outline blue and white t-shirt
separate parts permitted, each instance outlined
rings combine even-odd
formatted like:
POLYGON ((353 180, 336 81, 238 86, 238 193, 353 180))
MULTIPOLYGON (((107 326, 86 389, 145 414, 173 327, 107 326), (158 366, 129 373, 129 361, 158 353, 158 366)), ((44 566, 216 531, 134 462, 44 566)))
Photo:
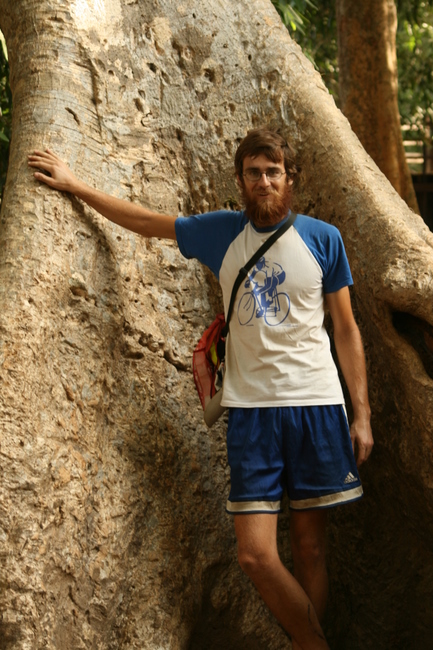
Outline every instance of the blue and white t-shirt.
MULTIPOLYGON (((353 283, 340 232, 335 227, 307 216, 298 215, 293 226, 273 244, 250 272, 238 291, 230 323, 230 330, 226 347, 226 372, 224 381, 222 405, 230 407, 260 407, 341 404, 344 399, 336 367, 331 354, 329 337, 324 326, 324 294, 334 292, 353 283)), ((187 258, 196 258, 210 268, 219 280, 222 288, 225 314, 227 314, 232 288, 239 270, 277 227, 257 230, 241 212, 219 211, 191 217, 181 217, 176 220, 176 236, 181 253, 187 258)))

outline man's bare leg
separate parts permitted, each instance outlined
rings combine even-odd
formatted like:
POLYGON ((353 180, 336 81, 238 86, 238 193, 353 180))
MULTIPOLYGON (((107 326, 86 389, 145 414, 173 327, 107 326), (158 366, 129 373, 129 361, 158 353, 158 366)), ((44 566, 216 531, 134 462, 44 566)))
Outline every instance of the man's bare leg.
POLYGON ((277 515, 271 514, 235 515, 235 528, 238 544, 238 557, 240 565, 244 571, 252 580, 263 599, 277 619, 302 650, 329 650, 312 602, 298 582, 283 565, 279 557, 276 538, 277 526, 277 515))
MULTIPOLYGON (((292 555, 294 567, 294 575, 307 594, 313 604, 319 620, 321 623, 325 612, 328 594, 328 578, 326 566, 326 535, 327 511, 318 509, 303 511, 291 511, 290 528, 292 555)), ((300 650, 301 646, 294 640, 292 646, 294 650, 300 650)))

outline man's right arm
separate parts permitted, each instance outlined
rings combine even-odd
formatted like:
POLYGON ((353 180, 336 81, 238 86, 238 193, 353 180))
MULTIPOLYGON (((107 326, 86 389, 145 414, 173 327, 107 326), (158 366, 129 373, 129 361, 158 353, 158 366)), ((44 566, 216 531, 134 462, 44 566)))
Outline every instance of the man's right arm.
POLYGON ((176 216, 161 214, 148 210, 137 204, 113 197, 93 188, 76 178, 67 165, 50 150, 44 151, 34 151, 28 158, 28 164, 32 167, 49 172, 49 176, 40 171, 33 173, 36 179, 45 183, 54 189, 71 193, 86 203, 109 220, 127 229, 146 237, 154 237, 176 239, 175 226, 176 216))

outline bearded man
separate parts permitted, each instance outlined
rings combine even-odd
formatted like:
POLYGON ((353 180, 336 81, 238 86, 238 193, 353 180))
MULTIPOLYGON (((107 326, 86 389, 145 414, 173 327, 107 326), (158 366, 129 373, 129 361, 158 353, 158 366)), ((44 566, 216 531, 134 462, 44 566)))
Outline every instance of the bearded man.
MULTIPOLYGON (((226 510, 234 516, 239 562, 285 630, 291 635, 294 650, 324 650, 329 648, 320 624, 326 606, 328 583, 325 557, 327 508, 362 498, 362 489, 357 467, 369 457, 373 443, 362 340, 352 312, 349 290, 352 280, 341 236, 333 226, 299 214, 293 224, 267 251, 262 265, 281 269, 279 290, 289 297, 289 316, 273 324, 260 317, 247 322, 237 316, 241 295, 237 296, 227 344, 222 405, 229 408, 227 442, 232 484, 226 510), (277 548, 277 518, 284 490, 290 498, 290 530, 294 576, 281 563, 277 548), (342 391, 324 324, 325 302, 333 319, 335 347, 352 403, 354 419, 349 431, 342 391)), ((29 156, 29 165, 50 173, 35 172, 35 178, 54 188, 72 193, 112 221, 143 236, 176 239, 185 258, 196 258, 208 266, 221 282, 226 315, 232 290, 238 272, 273 231, 279 228, 289 218, 294 178, 298 172, 292 149, 280 134, 265 128, 250 131, 240 144, 235 157, 236 178, 246 207, 244 211, 220 211, 186 218, 155 213, 137 205, 108 196, 78 180, 54 153, 37 151, 29 156)))

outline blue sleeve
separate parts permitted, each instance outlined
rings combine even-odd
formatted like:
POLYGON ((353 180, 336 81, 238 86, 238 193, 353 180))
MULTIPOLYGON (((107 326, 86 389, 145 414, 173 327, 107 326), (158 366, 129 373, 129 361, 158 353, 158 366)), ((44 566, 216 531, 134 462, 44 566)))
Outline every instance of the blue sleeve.
POLYGON ((247 219, 242 212, 221 210, 209 213, 187 217, 180 217, 176 219, 175 224, 176 237, 180 251, 187 259, 195 258, 210 268, 218 279, 222 262, 227 250, 232 242, 244 228, 247 223, 247 219))
POLYGON ((333 293, 346 286, 352 285, 353 281, 341 234, 336 227, 322 221, 299 215, 294 225, 302 238, 321 267, 323 274, 323 287, 325 293, 333 293))

